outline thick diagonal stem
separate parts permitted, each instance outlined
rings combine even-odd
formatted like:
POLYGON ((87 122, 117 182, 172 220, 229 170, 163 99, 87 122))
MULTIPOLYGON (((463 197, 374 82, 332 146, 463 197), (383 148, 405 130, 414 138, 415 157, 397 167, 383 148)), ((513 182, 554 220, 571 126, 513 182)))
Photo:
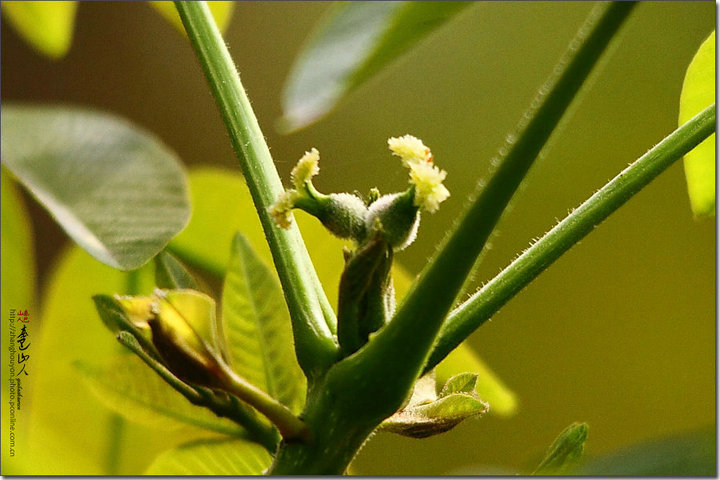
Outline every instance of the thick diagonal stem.
POLYGON ((715 105, 713 104, 674 132, 623 171, 565 218, 467 301, 452 312, 440 331, 436 344, 425 368, 428 372, 474 331, 544 270, 674 162, 691 150, 715 131, 715 105))

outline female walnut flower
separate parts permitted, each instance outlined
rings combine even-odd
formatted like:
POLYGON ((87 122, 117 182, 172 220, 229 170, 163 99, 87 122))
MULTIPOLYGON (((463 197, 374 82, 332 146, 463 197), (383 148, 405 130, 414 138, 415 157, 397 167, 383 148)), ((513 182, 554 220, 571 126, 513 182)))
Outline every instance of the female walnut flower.
POLYGON ((439 204, 448 198, 450 194, 446 187, 442 183, 448 174, 433 164, 433 157, 429 148, 419 139, 411 135, 405 135, 401 137, 393 137, 388 140, 388 146, 393 153, 401 158, 403 162, 410 170, 410 182, 415 189, 414 204, 432 213, 438 210, 439 204))
POLYGON ((291 210, 297 208, 305 211, 318 218, 326 228, 339 237, 353 239, 360 246, 375 238, 380 238, 395 250, 401 250, 414 241, 419 222, 420 208, 432 213, 438 210, 439 204, 449 197, 449 193, 443 182, 447 173, 434 165, 432 152, 421 140, 411 135, 389 138, 388 146, 394 155, 398 155, 409 170, 410 187, 404 192, 380 196, 376 189, 372 191, 366 202, 356 195, 347 193, 325 195, 317 191, 312 183, 312 178, 319 173, 319 152, 314 148, 304 154, 290 174, 294 188, 281 193, 269 211, 281 228, 289 228, 291 223, 291 210))
POLYGON ((311 181, 312 177, 316 176, 319 172, 319 151, 315 148, 313 148, 303 155, 291 172, 291 178, 295 188, 299 191, 304 189, 307 183, 311 181))
POLYGON ((287 190, 279 195, 275 203, 269 207, 269 211, 278 226, 285 229, 290 228, 291 222, 290 211, 295 208, 303 210, 318 218, 329 231, 341 238, 349 238, 358 239, 365 236, 365 216, 368 211, 364 201, 355 195, 346 193, 324 195, 316 190, 311 179, 319 173, 319 151, 312 147, 298 162, 291 172, 291 179, 295 188, 287 190))

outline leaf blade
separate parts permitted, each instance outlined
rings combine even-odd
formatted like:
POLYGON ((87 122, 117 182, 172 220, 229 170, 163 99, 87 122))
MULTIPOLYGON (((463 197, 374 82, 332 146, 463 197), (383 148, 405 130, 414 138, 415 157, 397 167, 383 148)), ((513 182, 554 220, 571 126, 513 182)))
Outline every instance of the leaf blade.
POLYGON ((588 430, 588 425, 584 423, 574 423, 568 427, 556 438, 543 459, 533 473, 533 475, 556 475, 564 472, 578 461, 584 450, 584 445, 587 438, 588 430))
POLYGON ((159 377, 136 356, 122 355, 111 360, 106 367, 97 367, 84 362, 76 362, 76 367, 97 398, 103 405, 132 422, 155 428, 167 430, 176 430, 184 425, 228 435, 241 435, 245 431, 232 421, 220 418, 203 408, 194 406, 159 377))
POLYGON ((674 435, 660 439, 652 440, 623 448, 609 454, 590 459, 585 465, 572 473, 578 475, 592 475, 609 476, 613 475, 632 476, 690 476, 694 477, 705 476, 713 477, 717 475, 715 427, 713 426, 700 430, 674 435))
POLYGON ((304 402, 305 379, 294 355, 292 330, 289 315, 285 306, 281 287, 270 271, 257 256, 246 239, 237 233, 232 246, 232 253, 223 290, 222 307, 223 329, 227 334, 228 346, 234 369, 242 376, 294 410, 299 410, 304 402))
MULTIPOLYGON (((32 385, 27 401, 32 414, 28 417, 25 449, 17 454, 18 470, 27 475, 101 475, 109 473, 102 461, 106 452, 107 430, 114 414, 98 401, 85 386, 83 378, 73 366, 74 360, 93 365, 106 365, 110 358, 124 351, 100 320, 90 296, 100 292, 111 293, 124 292, 128 275, 100 263, 78 247, 73 247, 62 254, 47 283, 46 291, 40 303, 44 307, 37 317, 42 320, 43 331, 32 347, 35 355, 31 360, 35 365, 44 367, 30 370, 32 385), (82 412, 82 428, 78 428, 78 417, 67 412, 82 412), (53 452, 41 456, 40 452, 53 452)), ((125 423, 118 474, 131 475, 143 470, 159 452, 172 446, 197 438, 202 431, 195 429, 179 431, 169 439, 167 432, 151 430, 138 424, 125 423), (140 443, 144 446, 141 450, 134 446, 140 443)), ((152 289, 152 273, 141 268, 138 293, 149 293, 152 289)))
POLYGON ((488 404, 479 399, 476 395, 463 393, 450 393, 431 402, 407 407, 384 421, 380 427, 380 431, 385 431, 415 438, 423 438, 449 431, 461 422, 469 418, 476 417, 486 412, 488 408, 488 404))
POLYGON ((458 374, 465 372, 472 372, 477 374, 477 381, 474 392, 491 406, 488 413, 501 416, 511 416, 517 411, 517 400, 515 395, 471 348, 466 343, 462 343, 445 358, 435 369, 438 383, 442 385, 458 374))
POLYGON ((206 476, 213 475, 261 475, 271 463, 271 456, 259 445, 238 439, 234 441, 217 441, 187 444, 161 454, 143 474, 148 475, 201 475, 206 476))
POLYGON ((177 258, 168 252, 164 251, 158 254, 155 258, 155 280, 158 288, 169 289, 198 289, 198 285, 195 279, 192 275, 177 258))
POLYGON ((335 7, 306 43, 290 73, 283 97, 283 116, 280 123, 283 129, 292 131, 309 125, 327 113, 346 95, 467 6, 473 2, 345 2, 335 7))
POLYGON ((2 109, 2 139, 3 163, 50 213, 73 240, 101 262, 122 270, 130 270, 141 266, 161 250, 187 223, 190 213, 184 172, 176 156, 152 135, 116 117, 94 111, 59 107, 34 107, 13 105, 2 109))
MULTIPOLYGON (((682 89, 680 101, 679 125, 682 125, 705 108, 715 102, 715 30, 702 44, 687 69, 682 89)), ((715 215, 715 134, 713 134, 684 156, 684 167, 692 212, 697 217, 715 215)))

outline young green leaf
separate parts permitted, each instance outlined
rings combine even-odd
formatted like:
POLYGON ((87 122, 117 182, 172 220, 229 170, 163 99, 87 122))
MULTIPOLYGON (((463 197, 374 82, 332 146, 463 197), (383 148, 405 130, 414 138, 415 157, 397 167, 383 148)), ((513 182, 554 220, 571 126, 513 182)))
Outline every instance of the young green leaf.
POLYGON ((117 340, 124 346, 134 353, 164 381, 194 405, 205 407, 209 409, 219 417, 228 418, 246 429, 248 438, 261 444, 271 452, 275 449, 279 439, 276 431, 262 419, 258 417, 257 413, 249 407, 241 403, 237 398, 201 387, 189 385, 179 378, 165 365, 148 354, 140 345, 137 338, 128 332, 124 331, 117 334, 117 340))
POLYGON ((401 410, 383 422, 378 431, 386 431, 416 438, 422 438, 445 432, 453 428, 465 419, 479 416, 487 411, 488 405, 473 394, 461 393, 450 393, 431 402, 415 406, 409 406, 401 410))
POLYGON ((457 393, 474 394, 476 387, 479 374, 467 372, 468 373, 462 373, 454 376, 447 381, 439 394, 441 398, 450 394, 457 393))
POLYGON ((488 404, 479 399, 473 391, 476 379, 476 374, 467 373, 458 375, 449 380, 442 389, 439 396, 436 392, 437 386, 435 372, 430 372, 416 381, 410 397, 399 411, 382 422, 378 430, 418 438, 423 438, 448 431, 465 419, 480 415, 488 410, 488 404))
POLYGON ((51 214, 73 240, 101 262, 122 270, 136 269, 156 255, 187 223, 190 213, 184 172, 176 156, 151 134, 116 117, 94 111, 61 107, 4 106, 2 112, 2 162, 51 214))
POLYGON ((194 277, 187 270, 178 259, 168 252, 164 251, 158 254, 155 258, 155 280, 156 284, 159 288, 170 289, 198 289, 197 283, 194 277))
POLYGON ((587 424, 583 423, 574 423, 565 429, 555 440, 549 449, 545 457, 533 473, 533 475, 554 475, 561 474, 578 461, 583 452, 585 442, 587 438, 588 428, 587 424))
POLYGON ((184 426, 189 426, 229 435, 242 435, 245 431, 231 420, 219 417, 207 409, 196 407, 165 382, 139 359, 133 356, 121 355, 111 360, 106 367, 97 367, 84 362, 77 362, 75 366, 98 399, 104 405, 132 422, 143 424, 149 427, 167 430, 175 430, 184 426))
POLYGON ((412 391, 411 395, 403 409, 410 408, 421 405, 431 403, 437 399, 436 385, 437 385, 435 376, 432 372, 423 376, 416 381, 412 391))
POLYGON ((293 67, 285 87, 281 125, 284 130, 295 130, 311 124, 327 113, 345 96, 407 50, 408 50, 473 2, 411 2, 407 1, 387 2, 360 1, 339 3, 308 40, 293 67))
POLYGON ((71 45, 78 1, 60 1, 56 2, 44 1, 4 1, 0 4, 4 16, 21 36, 26 41, 39 52, 53 59, 58 59, 65 56, 71 45))
POLYGON ((624 448, 612 453, 590 459, 584 466, 569 473, 575 475, 607 477, 621 475, 625 477, 658 477, 662 476, 675 477, 717 477, 717 466, 716 431, 714 425, 703 429, 652 440, 624 448))
MULTIPOLYGON (((370 300, 382 301, 381 292, 377 290, 370 291, 372 283, 385 263, 389 261, 387 245, 377 237, 372 241, 358 249, 348 258, 342 275, 339 290, 338 317, 338 339, 343 357, 350 355, 367 343, 369 334, 367 322, 371 320, 384 325, 385 321, 384 314, 381 318, 378 309, 371 311, 377 318, 364 318, 367 314, 368 297, 374 296, 378 297, 370 300)), ((385 268, 384 273, 389 271, 385 268)), ((382 325, 372 325, 378 327, 382 325)))
MULTIPOLYGON (((689 66, 683 84, 680 102, 679 125, 682 125, 702 110, 715 102, 715 32, 713 32, 700 47, 689 66)), ((684 156, 684 165, 692 212, 697 216, 715 215, 715 135, 713 134, 684 156)))
POLYGON ((279 283, 268 268, 252 249, 246 238, 237 233, 232 245, 232 253, 224 285, 222 303, 223 328, 226 333, 231 364, 236 372, 295 411, 299 411, 304 402, 305 388, 305 378, 294 355, 292 329, 279 283))
MULTIPOLYGON (((208 5, 220 31, 224 34, 227 30, 231 19, 235 4, 233 1, 210 1, 208 5)), ((168 21, 184 35, 186 34, 178 13, 173 3, 169 1, 149 1, 150 5, 168 21)))
POLYGON ((471 372, 477 374, 477 382, 474 391, 477 395, 489 404, 489 413, 501 416, 509 416, 515 413, 517 406, 517 401, 515 395, 467 344, 463 343, 450 353, 435 369, 438 384, 444 384, 457 375, 463 372, 471 372))
POLYGON ((236 440, 222 440, 197 442, 184 445, 163 453, 156 459, 144 473, 145 475, 198 476, 207 476, 226 475, 230 476, 261 475, 268 467, 272 459, 266 450, 256 444, 238 439, 236 440))

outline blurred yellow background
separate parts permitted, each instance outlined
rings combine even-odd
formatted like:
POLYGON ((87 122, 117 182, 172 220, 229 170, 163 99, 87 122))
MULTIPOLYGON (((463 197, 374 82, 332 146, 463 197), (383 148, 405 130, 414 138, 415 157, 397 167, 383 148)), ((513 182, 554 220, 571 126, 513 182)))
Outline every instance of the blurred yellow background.
MULTIPOLYGON (((715 423, 715 228, 713 220, 692 220, 682 169, 678 162, 559 261, 470 338, 473 346, 519 398, 519 412, 512 418, 487 417, 463 423, 452 432, 420 441, 381 433, 364 447, 353 467, 357 474, 423 474, 470 473, 491 467, 513 472, 524 470, 565 426, 576 420, 590 423, 588 455, 597 455, 650 438, 697 429, 715 423)), ((314 145, 322 152, 322 172, 315 184, 324 191, 365 191, 376 185, 383 193, 405 188, 405 173, 386 151, 386 138, 411 132, 432 148, 436 163, 449 172, 446 184, 452 195, 436 215, 425 215, 417 242, 396 259, 412 272, 417 273, 451 224, 505 136, 511 130, 592 6, 589 2, 486 2, 468 9, 359 90, 328 117, 300 132, 284 137, 273 128, 281 113, 281 89, 302 42, 330 5, 322 2, 244 2, 237 4, 226 38, 284 180, 300 154, 314 145)), ((616 44, 540 162, 533 168, 524 188, 505 217, 477 275, 478 282, 489 279, 559 219, 676 127, 683 74, 697 48, 715 26, 714 2, 643 2, 633 13, 616 44)), ((84 2, 79 6, 74 41, 68 56, 58 62, 45 59, 26 46, 2 20, 2 99, 92 106, 127 117, 160 136, 189 165, 237 166, 229 141, 190 46, 176 30, 143 2, 84 2)), ((32 204, 41 286, 67 239, 42 210, 32 204)))

